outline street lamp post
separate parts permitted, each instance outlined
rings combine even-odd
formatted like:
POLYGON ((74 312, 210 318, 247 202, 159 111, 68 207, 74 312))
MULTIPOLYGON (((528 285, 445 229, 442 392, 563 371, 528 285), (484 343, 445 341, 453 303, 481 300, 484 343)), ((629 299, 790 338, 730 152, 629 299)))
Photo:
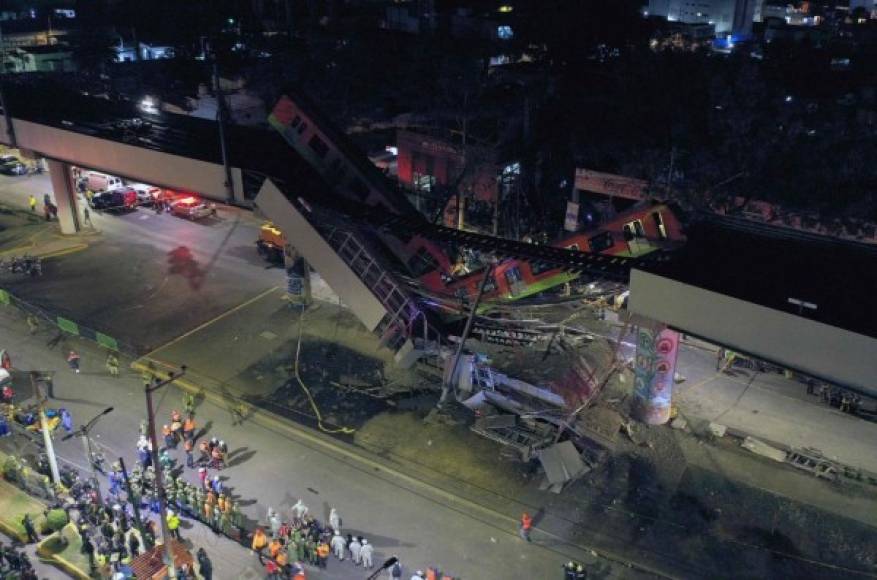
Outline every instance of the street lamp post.
POLYGON ((82 438, 84 450, 90 467, 94 486, 97 493, 98 504, 103 506, 103 499, 93 453, 90 438, 90 431, 99 419, 113 411, 115 407, 109 407, 105 409, 76 431, 64 436, 62 440, 67 440, 74 436, 78 435, 82 438))
POLYGON ((155 485, 159 501, 162 536, 164 547, 168 578, 175 578, 176 574, 171 543, 171 536, 167 521, 167 503, 166 494, 163 484, 163 476, 158 453, 159 448, 155 428, 155 418, 152 397, 152 393, 171 383, 186 374, 186 366, 182 366, 179 374, 169 373, 168 378, 163 381, 154 376, 152 383, 146 382, 144 388, 146 398, 148 418, 148 433, 152 447, 151 453, 155 474, 155 485))

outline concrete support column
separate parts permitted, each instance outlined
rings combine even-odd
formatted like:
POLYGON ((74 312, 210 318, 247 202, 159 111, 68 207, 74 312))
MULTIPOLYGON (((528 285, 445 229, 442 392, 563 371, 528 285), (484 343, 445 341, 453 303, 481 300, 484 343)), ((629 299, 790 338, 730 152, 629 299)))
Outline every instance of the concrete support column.
POLYGON ((660 425, 670 420, 672 392, 674 382, 680 334, 659 322, 643 320, 637 329, 637 345, 635 365, 634 397, 634 412, 635 418, 647 424, 660 425))
POLYGON ((285 267, 287 272, 287 296, 293 302, 306 305, 311 305, 310 269, 305 259, 287 244, 284 254, 285 267))
POLYGON ((73 186, 70 165, 64 162, 52 159, 47 159, 53 191, 54 201, 58 209, 58 217, 62 234, 77 234, 81 229, 77 195, 73 186))

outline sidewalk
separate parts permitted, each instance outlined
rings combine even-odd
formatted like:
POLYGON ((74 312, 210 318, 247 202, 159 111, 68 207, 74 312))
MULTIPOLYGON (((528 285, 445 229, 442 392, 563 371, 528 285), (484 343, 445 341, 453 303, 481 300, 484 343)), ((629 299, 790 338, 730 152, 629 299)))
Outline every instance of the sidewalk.
MULTIPOLYGON (((774 373, 754 373, 735 369, 732 374, 715 372, 716 347, 700 339, 688 338, 679 351, 676 371, 686 380, 674 386, 673 402, 683 416, 718 423, 760 439, 790 447, 819 449, 825 456, 841 463, 877 474, 877 454, 873 442, 877 440, 877 423, 867 421, 824 405, 816 397, 807 395, 805 384, 774 373)), ((611 330, 596 333, 614 340, 617 336, 619 323, 610 318, 611 330)), ((625 339, 625 355, 635 356, 635 339, 631 333, 625 339)))
POLYGON ((722 424, 766 441, 797 448, 809 447, 818 449, 827 457, 841 463, 877 474, 877 450, 873 444, 877 439, 877 424, 839 411, 821 403, 818 397, 806 395, 806 385, 777 374, 754 374, 748 371, 735 370, 733 375, 715 372, 715 354, 706 350, 686 348, 681 351, 677 370, 687 379, 675 387, 674 400, 682 414, 722 424))

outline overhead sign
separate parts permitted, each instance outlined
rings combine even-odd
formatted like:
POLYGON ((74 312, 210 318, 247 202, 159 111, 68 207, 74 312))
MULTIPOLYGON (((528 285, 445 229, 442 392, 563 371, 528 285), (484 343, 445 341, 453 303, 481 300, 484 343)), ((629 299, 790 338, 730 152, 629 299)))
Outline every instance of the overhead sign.
POLYGON ((635 200, 643 200, 647 198, 648 182, 638 179, 612 174, 577 168, 575 172, 575 186, 576 190, 586 191, 616 197, 635 200))

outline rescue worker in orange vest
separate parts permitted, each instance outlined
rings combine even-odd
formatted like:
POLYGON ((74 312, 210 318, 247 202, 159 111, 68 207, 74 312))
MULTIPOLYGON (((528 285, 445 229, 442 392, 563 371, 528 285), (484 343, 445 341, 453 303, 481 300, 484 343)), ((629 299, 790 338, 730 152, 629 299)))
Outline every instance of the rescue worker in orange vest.
POLYGON ((196 424, 193 415, 190 414, 185 420, 182 427, 183 436, 186 441, 192 441, 194 438, 194 433, 196 428, 196 424))
POLYGON ((435 568, 431 567, 427 568, 426 576, 426 580, 439 580, 439 577, 438 572, 435 568))
POLYGON ((164 440, 166 448, 174 448, 176 444, 172 431, 169 425, 163 425, 162 429, 162 433, 164 440))
POLYGON ((199 444, 199 451, 200 455, 198 463, 205 465, 209 462, 210 458, 210 451, 208 442, 206 440, 202 440, 199 444))
POLYGON ((325 541, 321 541, 317 547, 316 553, 319 559, 319 566, 322 568, 326 568, 328 559, 330 552, 330 547, 325 541))
POLYGON ((530 534, 532 527, 533 522, 531 516, 526 512, 524 512, 521 517, 519 532, 520 537, 528 542, 531 542, 530 534))
POLYGON ((276 559, 278 555, 281 551, 283 546, 281 542, 278 538, 274 538, 269 544, 268 548, 271 558, 276 559))
POLYGON ((170 427, 174 438, 175 444, 182 440, 182 418, 180 412, 174 409, 171 416, 171 423, 170 427))
POLYGON ((288 557, 285 550, 280 550, 276 557, 275 557, 277 565, 280 567, 285 577, 287 576, 288 557))
POLYGON ((258 554, 261 562, 262 553, 268 543, 268 540, 266 535, 261 527, 259 527, 254 532, 251 546, 252 550, 258 554))

